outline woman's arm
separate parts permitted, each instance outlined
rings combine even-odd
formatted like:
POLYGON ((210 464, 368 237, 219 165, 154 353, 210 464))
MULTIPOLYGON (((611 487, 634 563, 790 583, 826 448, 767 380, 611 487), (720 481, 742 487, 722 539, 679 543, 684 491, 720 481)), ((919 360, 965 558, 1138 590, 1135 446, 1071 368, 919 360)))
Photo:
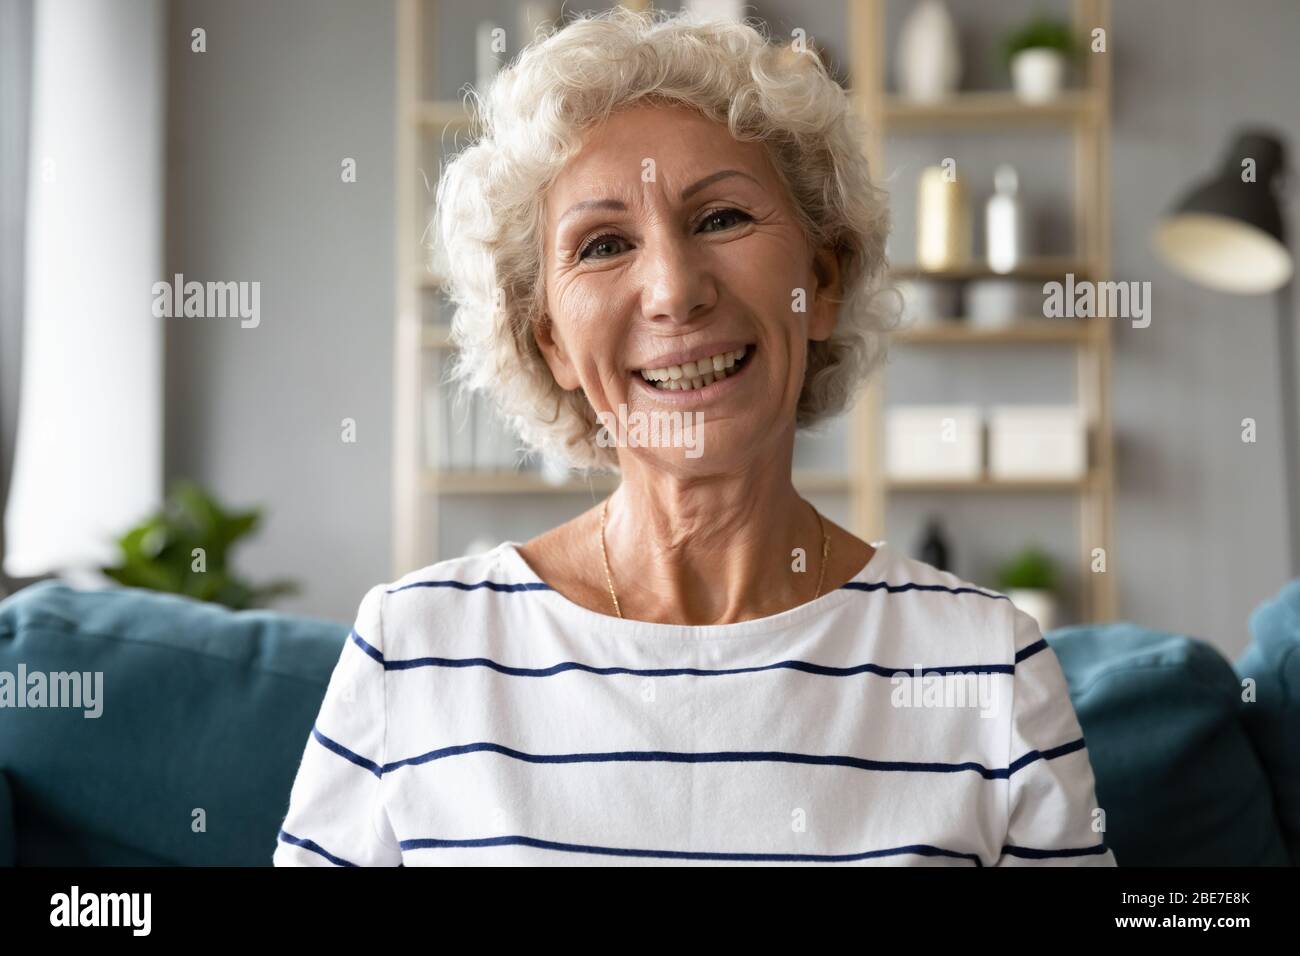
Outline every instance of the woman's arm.
POLYGON ((273 857, 275 866, 398 866, 403 858, 382 803, 382 768, 386 758, 386 690, 383 660, 382 608, 386 585, 378 585, 365 594, 357 614, 354 628, 342 649, 300 764, 273 857))
POLYGON ((1051 865, 1114 866, 1118 863, 1104 843, 1104 816, 1097 803, 1093 772, 1059 659, 1043 639, 1036 620, 1013 606, 1013 631, 1016 660, 1011 703, 1007 834, 996 866, 1051 865))

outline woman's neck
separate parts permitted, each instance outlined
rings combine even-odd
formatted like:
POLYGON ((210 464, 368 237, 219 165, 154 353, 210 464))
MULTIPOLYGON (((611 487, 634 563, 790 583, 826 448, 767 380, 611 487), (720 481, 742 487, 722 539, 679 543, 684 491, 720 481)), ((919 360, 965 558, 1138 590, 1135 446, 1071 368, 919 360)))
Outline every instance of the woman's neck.
MULTIPOLYGON (((605 547, 615 590, 624 617, 655 622, 693 625, 730 623, 772 615, 813 600, 822 571, 822 525, 814 508, 798 494, 790 479, 789 466, 773 462, 760 470, 700 479, 640 473, 634 464, 610 499, 605 526, 605 547)), ((593 546, 599 555, 599 512, 597 508, 593 546)))

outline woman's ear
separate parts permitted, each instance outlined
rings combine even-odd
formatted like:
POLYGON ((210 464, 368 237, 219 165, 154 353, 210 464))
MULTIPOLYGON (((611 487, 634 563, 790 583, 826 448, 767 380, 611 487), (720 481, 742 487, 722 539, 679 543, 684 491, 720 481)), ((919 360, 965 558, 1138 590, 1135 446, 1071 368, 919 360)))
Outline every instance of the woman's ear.
POLYGON ((554 325, 549 316, 542 312, 532 322, 533 335, 558 385, 565 391, 572 391, 580 386, 580 381, 563 344, 554 333, 554 325))
POLYGON ((815 341, 823 341, 830 338, 837 324, 839 309, 843 294, 841 269, 838 255, 832 247, 823 247, 814 255, 813 270, 817 280, 817 286, 812 299, 809 318, 808 338, 815 341))

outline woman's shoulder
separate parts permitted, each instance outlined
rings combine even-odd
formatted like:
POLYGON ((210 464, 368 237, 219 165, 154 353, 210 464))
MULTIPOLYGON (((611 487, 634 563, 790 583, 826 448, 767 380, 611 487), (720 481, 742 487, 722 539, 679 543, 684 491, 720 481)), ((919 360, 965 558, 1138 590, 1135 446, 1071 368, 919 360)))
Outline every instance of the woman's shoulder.
POLYGON ((513 542, 503 541, 496 546, 455 557, 442 559, 406 573, 386 585, 386 593, 391 594, 414 590, 439 590, 448 589, 463 590, 463 586, 480 586, 490 588, 493 583, 505 582, 516 577, 507 558, 507 551, 513 542))
POLYGON ((1007 595, 990 587, 979 584, 920 559, 911 556, 886 542, 877 542, 873 545, 880 551, 879 572, 893 591, 913 590, 938 595, 970 595, 984 598, 988 600, 1009 602, 1007 595))
POLYGON ((510 559, 511 542, 504 541, 492 548, 456 557, 443 559, 411 571, 394 580, 376 587, 383 592, 385 618, 400 620, 407 613, 424 615, 432 605, 459 603, 467 592, 497 592, 514 590, 528 586, 527 579, 510 559))
POLYGON ((879 551, 864 587, 886 593, 885 603, 895 621, 925 632, 927 641, 941 641, 969 646, 976 642, 987 650, 989 641, 997 642, 1005 653, 1014 654, 1041 638, 1033 619, 1015 607, 1008 595, 996 589, 965 578, 892 547, 886 542, 874 542, 879 551))

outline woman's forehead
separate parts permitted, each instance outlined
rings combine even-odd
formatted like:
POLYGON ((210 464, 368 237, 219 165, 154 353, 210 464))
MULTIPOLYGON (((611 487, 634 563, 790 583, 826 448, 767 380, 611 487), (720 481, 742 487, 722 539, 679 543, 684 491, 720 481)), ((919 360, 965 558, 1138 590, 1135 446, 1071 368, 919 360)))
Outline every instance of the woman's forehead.
POLYGON ((765 152, 759 143, 736 141, 726 126, 685 107, 657 106, 638 106, 614 114, 588 131, 578 152, 568 160, 548 191, 547 204, 549 211, 558 217, 574 202, 601 196, 635 196, 640 193, 642 184, 659 186, 673 198, 693 183, 723 169, 736 170, 766 186, 772 179, 765 152))

